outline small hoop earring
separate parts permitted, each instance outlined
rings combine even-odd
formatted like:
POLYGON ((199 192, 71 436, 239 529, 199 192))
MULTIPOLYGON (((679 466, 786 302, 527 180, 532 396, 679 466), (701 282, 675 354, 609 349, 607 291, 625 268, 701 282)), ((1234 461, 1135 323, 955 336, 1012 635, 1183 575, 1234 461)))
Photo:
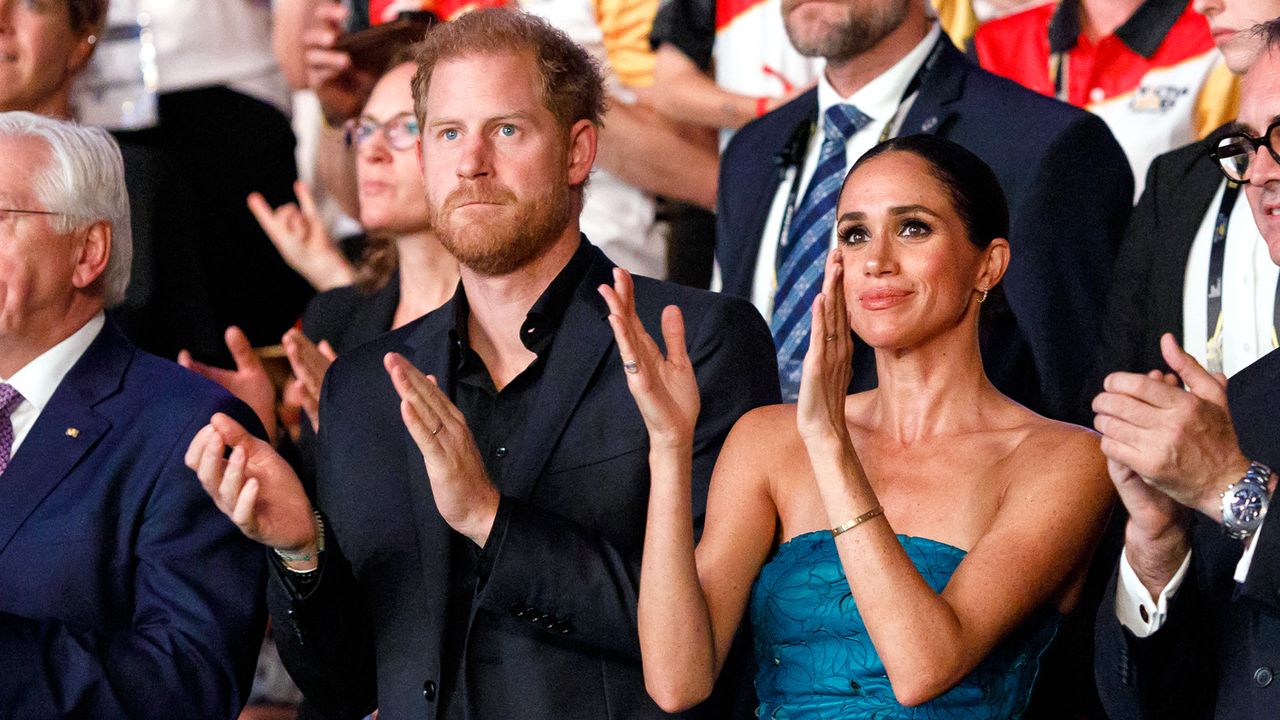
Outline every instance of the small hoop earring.
POLYGON ((979 304, 982 304, 987 298, 989 294, 989 288, 985 288, 981 291, 981 295, 978 300, 979 304))

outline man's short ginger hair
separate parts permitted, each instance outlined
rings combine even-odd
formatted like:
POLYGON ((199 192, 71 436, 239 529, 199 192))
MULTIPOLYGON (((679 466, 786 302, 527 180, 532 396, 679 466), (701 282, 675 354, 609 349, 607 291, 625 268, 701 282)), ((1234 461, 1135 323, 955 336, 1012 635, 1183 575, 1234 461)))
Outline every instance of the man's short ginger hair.
POLYGON ((542 101, 566 130, 584 118, 599 126, 605 109, 605 97, 602 73, 596 61, 564 33, 536 15, 505 9, 483 9, 470 12, 430 30, 417 48, 416 60, 418 67, 412 85, 416 117, 421 127, 425 128, 426 100, 434 68, 442 62, 466 57, 528 52, 533 56, 542 101))

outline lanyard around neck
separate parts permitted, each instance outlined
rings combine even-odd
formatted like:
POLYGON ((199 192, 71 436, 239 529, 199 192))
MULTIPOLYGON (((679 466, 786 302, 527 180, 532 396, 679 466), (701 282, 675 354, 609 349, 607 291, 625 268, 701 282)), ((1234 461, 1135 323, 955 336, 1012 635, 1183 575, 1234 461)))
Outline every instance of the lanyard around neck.
MULTIPOLYGON (((1217 214, 1211 243, 1206 294, 1207 300, 1206 325, 1206 366, 1211 373, 1223 372, 1224 320, 1222 309, 1226 241, 1231 215, 1239 195, 1240 184, 1228 181, 1224 190, 1217 214)), ((1273 311, 1271 344, 1272 348, 1280 347, 1280 281, 1278 281, 1273 303, 1273 311)))

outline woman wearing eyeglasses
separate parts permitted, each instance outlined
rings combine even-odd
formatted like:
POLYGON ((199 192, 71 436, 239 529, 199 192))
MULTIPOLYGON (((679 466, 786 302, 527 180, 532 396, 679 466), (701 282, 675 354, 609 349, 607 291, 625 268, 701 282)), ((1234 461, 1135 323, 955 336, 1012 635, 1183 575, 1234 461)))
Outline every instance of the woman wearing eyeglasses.
POLYGON ((389 330, 401 326, 444 304, 454 293, 459 279, 456 260, 444 249, 429 228, 425 192, 415 150, 419 133, 410 88, 416 66, 411 62, 395 66, 380 79, 360 115, 347 123, 348 145, 355 154, 361 222, 369 239, 364 256, 354 274, 353 284, 324 292, 314 298, 303 315, 302 332, 290 331, 283 341, 303 386, 304 406, 315 425, 320 381, 334 353, 341 353, 389 330), (308 339, 326 346, 333 352, 322 352, 310 345, 308 339))
MULTIPOLYGON (((249 207, 290 264, 321 290, 304 311, 301 332, 294 328, 286 333, 282 342, 298 381, 291 386, 292 398, 307 412, 313 429, 317 428, 320 385, 325 371, 338 354, 442 306, 453 294, 459 279, 456 260, 444 249, 429 228, 424 188, 415 152, 419 133, 409 84, 417 67, 411 61, 395 65, 378 81, 361 114, 345 125, 346 146, 354 153, 361 222, 368 238, 362 260, 353 268, 327 235, 305 184, 296 185, 300 204, 271 209, 260 195, 249 196, 249 207)), ((264 377, 255 377, 256 383, 237 379, 228 372, 202 366, 184 354, 178 361, 222 383, 255 408, 268 425, 274 425, 274 395, 263 387, 264 377), (256 403, 248 396, 255 393, 262 398, 256 403)), ((241 333, 229 328, 227 339, 240 374, 256 363, 241 333)))

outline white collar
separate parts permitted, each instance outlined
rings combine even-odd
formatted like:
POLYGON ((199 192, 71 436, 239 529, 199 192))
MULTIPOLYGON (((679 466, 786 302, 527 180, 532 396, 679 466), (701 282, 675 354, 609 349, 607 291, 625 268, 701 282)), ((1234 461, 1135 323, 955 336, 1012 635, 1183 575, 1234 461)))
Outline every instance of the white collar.
POLYGON ((81 357, 105 325, 105 314, 100 311, 75 332, 25 365, 6 381, 0 378, 0 382, 6 382, 20 393, 26 402, 32 404, 38 413, 42 411, 66 375, 81 357))
POLYGON ((826 77, 826 72, 820 73, 817 85, 818 107, 820 124, 829 107, 841 103, 851 103, 872 120, 868 127, 874 126, 878 130, 892 120, 912 79, 923 64, 941 35, 941 27, 935 22, 929 32, 914 48, 891 67, 846 98, 841 96, 826 77))

